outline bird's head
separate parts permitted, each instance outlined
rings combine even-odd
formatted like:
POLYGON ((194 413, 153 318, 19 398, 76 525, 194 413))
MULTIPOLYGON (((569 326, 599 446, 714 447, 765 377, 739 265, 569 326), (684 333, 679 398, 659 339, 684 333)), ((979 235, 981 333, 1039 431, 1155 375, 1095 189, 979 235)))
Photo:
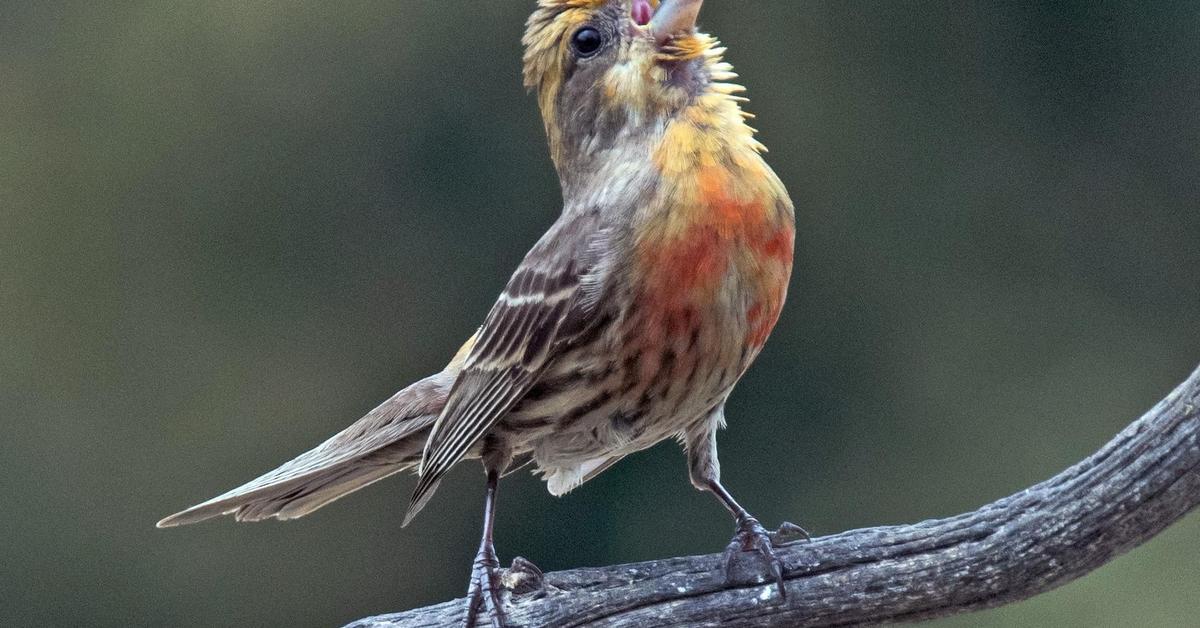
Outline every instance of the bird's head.
POLYGON ((526 87, 536 92, 554 161, 561 175, 576 169, 588 169, 589 161, 616 148, 638 143, 637 139, 661 135, 673 120, 695 114, 693 105, 707 97, 715 97, 703 114, 729 118, 739 126, 743 117, 732 95, 742 88, 722 82, 733 77, 732 68, 720 59, 723 51, 712 37, 696 31, 696 22, 703 0, 539 0, 537 9, 529 19, 524 39, 524 76, 526 87))

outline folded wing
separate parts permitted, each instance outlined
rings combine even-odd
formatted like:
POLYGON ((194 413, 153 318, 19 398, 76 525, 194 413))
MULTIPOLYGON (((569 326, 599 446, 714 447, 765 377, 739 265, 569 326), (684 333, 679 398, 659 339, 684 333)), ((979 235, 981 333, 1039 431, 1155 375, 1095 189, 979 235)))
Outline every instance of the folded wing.
POLYGON ((426 444, 420 468, 420 477, 405 518, 405 525, 421 510, 447 471, 467 454, 474 445, 513 407, 538 379, 543 367, 587 316, 590 308, 583 294, 594 281, 594 241, 578 221, 559 223, 534 247, 514 274, 488 316, 426 444))

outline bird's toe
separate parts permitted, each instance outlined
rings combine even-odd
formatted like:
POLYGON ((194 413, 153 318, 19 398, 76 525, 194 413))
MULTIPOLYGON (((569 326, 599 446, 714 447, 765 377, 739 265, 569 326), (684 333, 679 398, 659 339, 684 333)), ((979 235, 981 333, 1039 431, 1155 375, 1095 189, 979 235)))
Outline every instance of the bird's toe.
POLYGON ((523 595, 539 591, 544 588, 543 572, 532 562, 522 557, 516 557, 509 568, 505 572, 502 580, 504 588, 510 590, 513 595, 523 595))
MULTIPOLYGON (((778 545, 773 538, 785 530, 782 526, 780 532, 768 533, 757 520, 751 517, 747 517, 738 522, 738 529, 723 555, 724 574, 726 582, 735 583, 761 583, 774 582, 777 586, 781 600, 787 596, 784 584, 784 566, 782 560, 776 555, 774 548, 778 545)), ((792 528, 803 531, 797 525, 786 529, 788 542, 794 542, 805 537, 792 538, 795 533, 792 528)))
POLYGON ((499 572, 498 560, 494 552, 481 551, 473 565, 470 587, 468 591, 466 615, 464 623, 465 628, 507 628, 508 624, 502 593, 504 588, 499 572))
POLYGON ((795 524, 788 522, 784 522, 777 530, 769 533, 770 542, 775 547, 783 547, 803 541, 810 541, 812 537, 805 529, 795 524))

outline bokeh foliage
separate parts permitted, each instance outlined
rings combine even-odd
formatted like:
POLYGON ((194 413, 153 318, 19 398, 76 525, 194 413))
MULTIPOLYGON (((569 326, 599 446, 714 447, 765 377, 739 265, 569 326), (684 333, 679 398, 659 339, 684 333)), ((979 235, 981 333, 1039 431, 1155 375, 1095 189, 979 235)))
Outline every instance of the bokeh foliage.
MULTIPOLYGON (((407 382, 438 369, 480 320, 512 268, 557 212, 558 194, 533 101, 521 91, 518 42, 530 1, 72 1, 0 4, 0 508, 0 625, 324 626, 461 595, 475 545, 481 487, 477 467, 463 464, 410 529, 398 527, 412 479, 383 482, 298 522, 153 530, 157 518, 240 483, 322 440, 407 382)), ((768 524, 790 519, 818 533, 946 515, 970 509, 1048 476, 1092 451, 1166 392, 1200 360, 1200 8, 1195 2, 911 2, 710 0, 703 22, 729 45, 774 164, 798 206, 797 264, 790 301, 772 342, 732 399, 721 459, 730 488, 768 524)), ((669 444, 628 460, 564 499, 553 499, 526 473, 502 486, 498 544, 503 560, 520 553, 548 570, 718 550, 732 529, 719 505, 690 488, 679 451, 669 444)), ((1200 520, 1195 517, 1078 583, 1024 604, 944 622, 961 626, 1184 626, 1200 614, 1200 520)))

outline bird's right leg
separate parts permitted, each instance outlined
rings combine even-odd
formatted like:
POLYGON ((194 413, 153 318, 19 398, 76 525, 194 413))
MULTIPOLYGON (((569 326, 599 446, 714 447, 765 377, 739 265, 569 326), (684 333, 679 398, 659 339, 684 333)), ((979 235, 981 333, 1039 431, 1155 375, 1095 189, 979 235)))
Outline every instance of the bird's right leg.
POLYGON ((501 593, 503 588, 499 572, 499 562, 494 547, 493 534, 495 507, 499 476, 499 471, 488 469, 487 474, 487 483, 482 536, 479 549, 473 565, 467 599, 466 628, 473 628, 484 625, 501 628, 507 625, 502 603, 501 593), (480 624, 481 618, 485 623, 480 624))
POLYGON ((502 593, 505 588, 517 595, 537 590, 542 587, 542 573, 538 567, 524 558, 518 557, 513 560, 511 567, 502 574, 493 541, 494 518, 498 483, 501 472, 488 468, 483 531, 479 549, 473 564, 467 599, 467 611, 464 625, 468 628, 487 626, 494 628, 504 628, 508 624, 503 605, 502 593))

